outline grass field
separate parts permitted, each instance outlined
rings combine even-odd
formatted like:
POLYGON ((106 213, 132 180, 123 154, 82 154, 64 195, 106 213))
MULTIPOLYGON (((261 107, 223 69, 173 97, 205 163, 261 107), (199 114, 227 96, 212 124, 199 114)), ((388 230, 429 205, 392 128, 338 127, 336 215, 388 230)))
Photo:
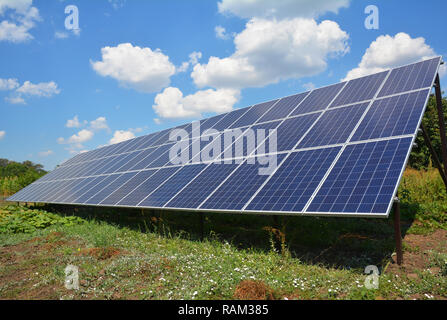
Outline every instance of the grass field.
POLYGON ((205 215, 205 239, 200 241, 199 215, 186 213, 162 213, 149 211, 47 206, 32 208, 3 205, 0 209, 0 299, 447 299, 447 194, 436 170, 418 171, 407 169, 399 191, 402 204, 402 222, 404 237, 404 266, 398 267, 394 262, 394 232, 392 220, 288 217, 275 221, 273 217, 211 214, 205 215), (64 287, 65 267, 70 264, 79 267, 80 290, 68 290, 64 287), (369 280, 364 272, 367 265, 376 265, 380 271, 379 289, 367 289, 364 282, 369 280))

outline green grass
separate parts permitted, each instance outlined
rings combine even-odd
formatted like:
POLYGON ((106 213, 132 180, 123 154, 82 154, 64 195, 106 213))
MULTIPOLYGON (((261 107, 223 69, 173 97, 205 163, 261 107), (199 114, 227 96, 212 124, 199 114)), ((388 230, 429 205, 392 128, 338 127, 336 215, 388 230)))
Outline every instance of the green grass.
MULTIPOLYGON (((200 242, 199 217, 195 214, 144 212, 133 210, 78 208, 73 212, 71 208, 49 206, 29 209, 22 207, 3 207, 0 216, 0 226, 7 220, 20 225, 20 219, 26 225, 40 217, 53 217, 57 223, 47 223, 24 232, 19 228, 0 229, 0 259, 4 261, 17 260, 14 264, 0 263, 0 298, 39 297, 58 299, 232 299, 242 281, 261 282, 272 290, 274 298, 325 299, 409 299, 416 297, 423 299, 447 297, 446 252, 429 251, 430 263, 411 277, 404 272, 399 274, 381 273, 379 290, 366 289, 364 269, 367 265, 377 265, 382 272, 389 263, 394 247, 392 220, 319 218, 297 217, 280 219, 278 227, 272 217, 211 214, 205 215, 205 239, 200 242), (68 263, 80 267, 81 289, 69 291, 64 288, 64 270, 68 263), (17 278, 19 272, 24 272, 25 276, 17 278), (9 248, 17 248, 11 251, 1 251, 9 248), (440 269, 438 273, 433 273, 434 268, 440 269)), ((403 223, 404 232, 426 234, 446 227, 445 212, 445 190, 440 187, 433 172, 420 173, 407 171, 401 187, 403 223), (416 229, 414 220, 419 222, 416 229)), ((421 253, 421 248, 404 245, 406 252, 421 253)))

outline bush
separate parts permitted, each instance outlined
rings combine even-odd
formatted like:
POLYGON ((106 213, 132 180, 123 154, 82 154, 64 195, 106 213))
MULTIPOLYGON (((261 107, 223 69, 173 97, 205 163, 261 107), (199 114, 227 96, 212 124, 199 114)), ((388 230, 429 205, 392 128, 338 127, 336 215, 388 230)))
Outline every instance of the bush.
POLYGON ((53 226, 70 226, 85 223, 84 219, 74 216, 61 216, 41 210, 33 209, 28 209, 23 207, 9 206, 0 210, 0 233, 31 233, 39 229, 44 229, 53 226))

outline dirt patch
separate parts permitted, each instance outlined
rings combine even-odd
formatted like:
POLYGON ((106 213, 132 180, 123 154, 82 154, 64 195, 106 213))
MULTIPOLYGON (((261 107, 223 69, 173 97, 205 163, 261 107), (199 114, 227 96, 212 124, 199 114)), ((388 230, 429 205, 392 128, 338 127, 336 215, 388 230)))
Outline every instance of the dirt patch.
POLYGON ((274 300, 274 290, 261 281, 243 280, 245 281, 240 282, 235 291, 234 296, 235 299, 244 300, 274 300))
MULTIPOLYGON (((447 253, 447 230, 440 229, 429 235, 420 235, 410 234, 405 236, 404 241, 405 250, 403 256, 404 261, 402 266, 398 266, 396 262, 396 256, 392 256, 393 262, 387 269, 386 273, 396 274, 400 275, 404 274, 411 278, 417 278, 417 269, 419 271, 430 268, 430 252, 437 251, 435 252, 447 253)), ((439 268, 431 267, 430 272, 439 272, 439 268)))
POLYGON ((106 260, 114 257, 119 255, 123 253, 122 250, 115 248, 111 247, 107 247, 105 248, 89 248, 83 249, 77 254, 79 255, 90 256, 95 258, 99 260, 106 260))

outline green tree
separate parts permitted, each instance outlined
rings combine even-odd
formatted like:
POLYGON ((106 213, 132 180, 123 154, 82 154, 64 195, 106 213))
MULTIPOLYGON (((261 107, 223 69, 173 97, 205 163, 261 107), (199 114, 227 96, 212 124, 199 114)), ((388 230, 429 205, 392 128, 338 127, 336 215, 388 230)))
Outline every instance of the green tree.
MULTIPOLYGON (((441 154, 441 143, 437 108, 436 103, 436 97, 432 94, 429 99, 426 111, 422 120, 422 122, 431 140, 433 146, 440 160, 442 159, 441 154)), ((417 146, 413 147, 410 158, 409 163, 410 166, 416 169, 426 169, 434 163, 429 149, 424 140, 422 133, 419 133, 416 140, 417 146)), ((443 97, 443 103, 444 121, 447 122, 447 99, 443 97)))

